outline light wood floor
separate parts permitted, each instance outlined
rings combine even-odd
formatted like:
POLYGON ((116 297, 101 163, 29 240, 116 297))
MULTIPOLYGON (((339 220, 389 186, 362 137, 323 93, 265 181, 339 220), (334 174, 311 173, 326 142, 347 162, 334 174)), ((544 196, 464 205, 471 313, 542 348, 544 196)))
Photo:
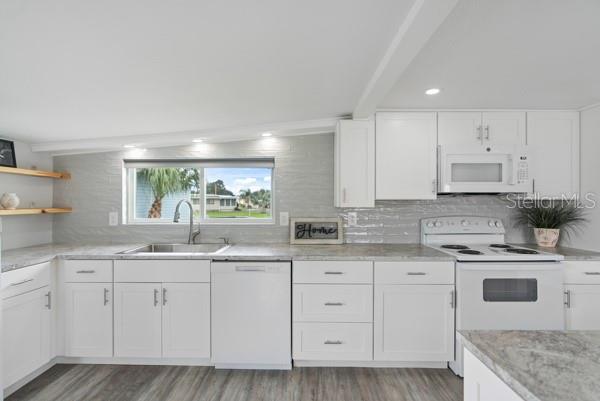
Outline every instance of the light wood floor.
POLYGON ((45 401, 82 401, 86 400, 103 401, 209 401, 393 401, 462 401, 462 381, 447 369, 386 369, 346 368, 295 368, 291 371, 217 370, 211 367, 128 366, 118 365, 57 365, 9 397, 8 401, 26 400, 45 401))

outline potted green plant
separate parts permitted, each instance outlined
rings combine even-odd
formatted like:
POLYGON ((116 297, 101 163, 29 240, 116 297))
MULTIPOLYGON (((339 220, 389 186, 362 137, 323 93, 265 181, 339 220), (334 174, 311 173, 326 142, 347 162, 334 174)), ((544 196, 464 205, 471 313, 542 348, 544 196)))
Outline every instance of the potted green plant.
POLYGON ((542 247, 555 247, 558 242, 561 233, 568 235, 579 228, 586 220, 584 216, 585 212, 584 209, 579 202, 558 200, 532 200, 529 202, 525 202, 519 205, 518 212, 519 210, 518 222, 533 228, 537 244, 542 247))

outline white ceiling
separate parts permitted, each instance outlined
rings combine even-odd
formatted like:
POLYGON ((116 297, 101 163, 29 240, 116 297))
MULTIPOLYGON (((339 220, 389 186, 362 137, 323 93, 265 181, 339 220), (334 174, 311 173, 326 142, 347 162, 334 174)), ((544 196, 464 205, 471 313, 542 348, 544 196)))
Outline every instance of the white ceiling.
POLYGON ((332 117, 350 113, 400 24, 414 0, 313 0, 293 1, 271 0, 252 1, 186 0, 115 0, 93 1, 71 0, 1 0, 0 5, 0 135, 32 142, 59 141, 214 129, 332 117))
POLYGON ((461 0, 400 78, 379 108, 550 108, 578 108, 600 102, 600 0, 461 0), (424 90, 431 87, 443 88, 441 94, 431 97, 424 95, 424 90))

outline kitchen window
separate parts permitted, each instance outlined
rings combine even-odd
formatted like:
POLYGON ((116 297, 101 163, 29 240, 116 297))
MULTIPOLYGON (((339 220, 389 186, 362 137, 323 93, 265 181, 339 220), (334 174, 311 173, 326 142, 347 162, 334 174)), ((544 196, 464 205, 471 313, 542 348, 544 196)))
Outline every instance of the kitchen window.
MULTIPOLYGON (((268 224, 273 222, 273 159, 193 160, 124 160, 124 211, 124 220, 129 224, 173 224, 173 217, 177 203, 183 199, 191 203, 195 222, 209 224, 268 224)), ((181 216, 180 223, 188 224, 190 208, 184 205, 180 209, 181 216)))

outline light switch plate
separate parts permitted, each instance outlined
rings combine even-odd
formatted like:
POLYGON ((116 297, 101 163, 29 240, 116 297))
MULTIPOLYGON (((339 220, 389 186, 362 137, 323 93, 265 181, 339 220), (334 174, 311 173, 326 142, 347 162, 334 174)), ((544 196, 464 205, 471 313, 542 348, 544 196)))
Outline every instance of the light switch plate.
POLYGON ((289 213, 287 212, 280 212, 279 220, 279 224, 282 226, 288 226, 289 224, 289 213))
POLYGON ((356 226, 357 224, 357 213, 355 212, 348 212, 347 217, 348 225, 349 227, 356 226))
POLYGON ((109 226, 117 226, 119 222, 118 213, 113 211, 114 212, 109 212, 109 226))

